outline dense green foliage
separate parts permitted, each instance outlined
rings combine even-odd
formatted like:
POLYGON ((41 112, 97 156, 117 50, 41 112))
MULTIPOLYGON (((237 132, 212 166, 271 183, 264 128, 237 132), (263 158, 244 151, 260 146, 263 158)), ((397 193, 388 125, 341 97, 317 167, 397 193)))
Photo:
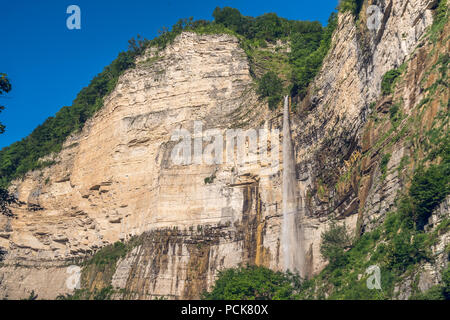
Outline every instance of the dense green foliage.
POLYGON ((386 176, 387 172, 387 166, 389 162, 391 155, 392 154, 388 153, 382 156, 380 163, 380 170, 382 174, 382 179, 383 181, 386 176))
POLYGON ((337 225, 334 221, 328 230, 322 233, 321 240, 320 251, 323 257, 327 259, 329 262, 335 266, 343 265, 347 262, 346 260, 345 249, 349 248, 351 244, 351 238, 348 234, 345 225, 337 225))
MULTIPOLYGON (((8 78, 6 74, 0 72, 0 96, 6 93, 8 93, 11 89, 11 85, 8 78)), ((4 133, 5 129, 5 127, 0 121, 0 134, 4 133)), ((0 113, 4 110, 4 106, 0 105, 0 113)))
POLYGON ((30 170, 42 167, 49 163, 42 163, 39 159, 54 152, 60 151, 62 144, 71 133, 81 129, 87 120, 97 111, 103 106, 103 98, 112 91, 115 86, 119 76, 127 69, 134 65, 134 58, 137 52, 132 50, 120 53, 117 58, 98 75, 92 80, 88 87, 82 89, 70 107, 64 107, 53 117, 49 117, 43 124, 38 126, 30 135, 20 141, 16 142, 0 151, 0 185, 5 186, 13 179, 21 176, 30 170))
POLYGON ((349 250, 339 254, 339 260, 334 263, 329 263, 319 276, 305 282, 299 294, 301 299, 325 299, 325 293, 329 294, 328 299, 392 299, 394 295, 394 285, 401 280, 404 273, 412 270, 419 262, 430 259, 429 245, 434 241, 433 235, 417 231, 411 218, 410 207, 406 206, 394 213, 389 213, 384 223, 373 231, 364 233, 361 237, 354 242, 349 250), (379 266, 381 273, 381 290, 370 290, 366 284, 367 277, 366 270, 373 265, 379 266))
POLYGON ((258 87, 257 91, 260 96, 264 98, 264 97, 268 97, 268 102, 270 110, 275 110, 278 104, 282 98, 283 85, 281 79, 272 71, 268 71, 258 82, 258 87))
POLYGON ((215 173, 214 173, 210 176, 205 178, 204 181, 205 184, 212 184, 214 181, 216 177, 215 173))
POLYGON ((9 207, 11 204, 18 203, 18 201, 16 197, 9 193, 6 189, 2 188, 0 188, 0 214, 10 217, 14 215, 9 207))
POLYGON ((3 73, 0 72, 0 95, 9 92, 11 89, 11 85, 9 80, 7 74, 3 73))
POLYGON ((288 273, 276 272, 264 267, 258 266, 249 266, 227 269, 220 271, 217 279, 211 291, 203 293, 203 299, 208 300, 288 300, 296 298, 296 293, 300 284, 300 280, 298 276, 288 273))
POLYGON ((296 28, 299 21, 290 21, 286 19, 278 17, 275 13, 267 13, 261 16, 255 18, 253 17, 244 16, 236 9, 228 7, 221 8, 217 7, 213 13, 215 23, 223 25, 229 29, 232 30, 248 39, 262 39, 268 41, 272 41, 289 36, 294 29, 296 28))
POLYGON ((435 14, 433 24, 431 27, 430 32, 430 40, 434 42, 436 42, 440 35, 444 27, 448 20, 449 12, 448 6, 447 4, 448 0, 438 0, 438 5, 435 11, 435 14))
POLYGON ((394 86, 396 80, 400 75, 401 74, 399 70, 395 69, 394 69, 385 73, 382 79, 381 88, 383 94, 385 95, 390 94, 393 92, 394 86))
POLYGON ((442 284, 435 285, 425 292, 416 294, 410 297, 410 300, 450 300, 450 263, 445 270, 442 275, 442 284))
POLYGON ((309 84, 314 78, 320 69, 323 61, 331 46, 332 35, 337 25, 337 15, 333 12, 328 21, 328 25, 320 30, 317 25, 311 23, 307 29, 292 35, 290 62, 293 66, 292 79, 292 87, 291 92, 292 96, 299 95, 302 99, 305 95, 309 84))
MULTIPOLYGON (((291 52, 289 55, 289 63, 292 70, 290 78, 291 95, 303 97, 306 93, 306 89, 321 67, 324 58, 328 52, 331 45, 331 40, 333 32, 337 24, 337 15, 332 13, 326 27, 322 27, 320 22, 298 21, 283 19, 272 13, 265 14, 256 18, 243 16, 237 9, 226 7, 222 9, 216 8, 214 12, 215 23, 221 24, 228 28, 260 45, 268 41, 274 41, 278 39, 291 41, 291 52)), ((273 105, 277 98, 273 98, 268 101, 273 105)))
POLYGON ((345 12, 347 11, 350 12, 356 16, 358 16, 362 8, 362 7, 364 0, 341 0, 338 8, 339 8, 340 11, 345 12))
POLYGON ((418 229, 422 229, 427 222, 433 210, 443 201, 450 190, 450 161, 444 161, 437 165, 431 165, 428 169, 419 168, 413 177, 411 187, 409 192, 414 206, 413 217, 418 229))

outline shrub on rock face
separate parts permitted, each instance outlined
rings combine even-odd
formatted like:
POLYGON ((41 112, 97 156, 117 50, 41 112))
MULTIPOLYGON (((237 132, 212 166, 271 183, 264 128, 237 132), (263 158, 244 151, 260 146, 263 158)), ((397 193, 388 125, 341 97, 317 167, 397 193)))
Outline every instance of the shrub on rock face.
POLYGON ((329 261, 331 266, 341 266, 346 264, 347 260, 346 261, 345 249, 351 246, 351 238, 348 234, 345 224, 343 225, 338 225, 333 222, 328 230, 322 233, 321 240, 320 251, 323 257, 329 261))
POLYGON ((281 79, 273 72, 269 71, 259 80, 257 93, 263 98, 268 97, 269 108, 272 110, 276 109, 276 108, 282 97, 282 93, 283 87, 281 79))
POLYGON ((396 69, 394 69, 385 73, 382 80, 381 87, 382 93, 385 95, 391 94, 393 91, 394 84, 396 79, 401 75, 400 71, 396 69))
POLYGON ((450 168, 449 164, 445 162, 439 165, 433 165, 426 169, 420 168, 413 177, 411 187, 409 193, 413 200, 414 208, 413 217, 419 230, 423 228, 427 222, 432 212, 445 198, 449 191, 449 184, 450 168))

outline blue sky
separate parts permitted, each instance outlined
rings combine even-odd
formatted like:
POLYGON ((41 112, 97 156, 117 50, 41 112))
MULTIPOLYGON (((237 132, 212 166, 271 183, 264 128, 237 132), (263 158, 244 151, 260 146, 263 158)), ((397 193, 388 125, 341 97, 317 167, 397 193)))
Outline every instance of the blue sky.
POLYGON ((0 72, 8 73, 13 89, 7 96, 0 98, 0 105, 5 105, 6 109, 0 114, 0 120, 6 127, 6 132, 0 136, 0 149, 26 136, 48 117, 54 115, 62 106, 71 105, 77 94, 97 74, 116 57, 119 52, 127 49, 129 39, 139 33, 149 39, 155 37, 162 26, 170 27, 180 18, 192 16, 196 19, 212 19, 212 13, 215 7, 231 6, 240 10, 243 15, 256 16, 273 11, 284 18, 302 20, 318 20, 325 25, 330 14, 337 5, 338 0, 318 0, 314 1, 294 0, 225 1, 203 0, 180 1, 176 0, 155 1, 133 0, 121 1, 87 0, 49 0, 31 1, 15 0, 1 3, 0 19, 2 26, 0 30, 0 72), (74 4, 81 8, 81 30, 70 30, 66 28, 67 7, 74 4))

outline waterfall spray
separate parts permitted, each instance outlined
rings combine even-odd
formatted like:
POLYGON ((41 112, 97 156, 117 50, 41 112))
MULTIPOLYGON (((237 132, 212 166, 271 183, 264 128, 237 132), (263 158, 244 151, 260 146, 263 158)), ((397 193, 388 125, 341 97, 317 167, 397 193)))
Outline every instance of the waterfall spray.
POLYGON ((284 270, 288 270, 302 274, 303 270, 304 253, 303 252, 301 234, 301 226, 299 220, 296 193, 296 180, 295 165, 293 145, 291 137, 289 117, 289 100, 287 95, 284 100, 283 121, 283 170, 282 181, 283 205, 282 207, 283 211, 282 240, 282 245, 284 264, 284 270))

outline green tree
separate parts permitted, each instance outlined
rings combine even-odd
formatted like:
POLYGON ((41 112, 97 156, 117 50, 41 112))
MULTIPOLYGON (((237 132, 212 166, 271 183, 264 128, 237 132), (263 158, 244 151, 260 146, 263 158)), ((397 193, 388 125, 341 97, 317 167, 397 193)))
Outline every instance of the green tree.
MULTIPOLYGON (((12 216, 12 212, 8 206, 14 203, 17 203, 17 199, 12 195, 4 188, 0 188, 0 214, 8 216, 12 216)), ((0 95, 7 93, 12 89, 12 87, 5 73, 0 73, 0 95)), ((5 127, 0 121, 0 134, 4 133, 5 127)), ((0 112, 4 110, 4 106, 0 106, 0 112)))
POLYGON ((136 39, 134 37, 132 38, 128 41, 129 45, 129 50, 134 53, 136 54, 140 54, 144 51, 147 46, 149 42, 146 38, 141 37, 141 35, 137 34, 136 39))
POLYGON ((393 69, 385 73, 382 79, 381 88, 383 95, 387 95, 393 92, 394 85, 397 78, 400 76, 401 72, 397 69, 393 69))
POLYGON ((261 266, 247 266, 228 269, 223 270, 219 272, 218 277, 211 291, 202 293, 202 299, 207 300, 288 300, 297 298, 297 292, 300 287, 300 278, 294 274, 288 273, 277 272, 261 266))
POLYGON ((282 97, 282 93, 283 87, 281 79, 273 71, 269 71, 259 80, 257 92, 262 98, 268 97, 269 108, 272 110, 276 109, 277 106, 282 97))
MULTIPOLYGON (((0 73, 0 96, 10 91, 12 87, 7 76, 8 75, 4 73, 0 73)), ((0 134, 4 133, 5 129, 5 127, 0 121, 0 134)), ((0 105, 0 114, 3 109, 4 111, 4 106, 0 105)))
POLYGON ((291 47, 290 62, 293 66, 292 77, 292 85, 291 94, 300 96, 301 99, 306 95, 307 89, 310 83, 314 78, 320 69, 323 61, 331 46, 332 35, 337 25, 337 16, 334 12, 329 16, 328 25, 324 28, 316 23, 312 23, 302 26, 299 33, 294 33, 291 37, 291 47))
POLYGON ((241 14, 237 9, 229 7, 224 7, 222 10, 220 7, 216 7, 214 11, 213 10, 213 15, 215 22, 219 24, 223 24, 226 27, 232 30, 237 31, 239 30, 242 31, 242 29, 239 29, 239 26, 242 25, 243 16, 241 14))

